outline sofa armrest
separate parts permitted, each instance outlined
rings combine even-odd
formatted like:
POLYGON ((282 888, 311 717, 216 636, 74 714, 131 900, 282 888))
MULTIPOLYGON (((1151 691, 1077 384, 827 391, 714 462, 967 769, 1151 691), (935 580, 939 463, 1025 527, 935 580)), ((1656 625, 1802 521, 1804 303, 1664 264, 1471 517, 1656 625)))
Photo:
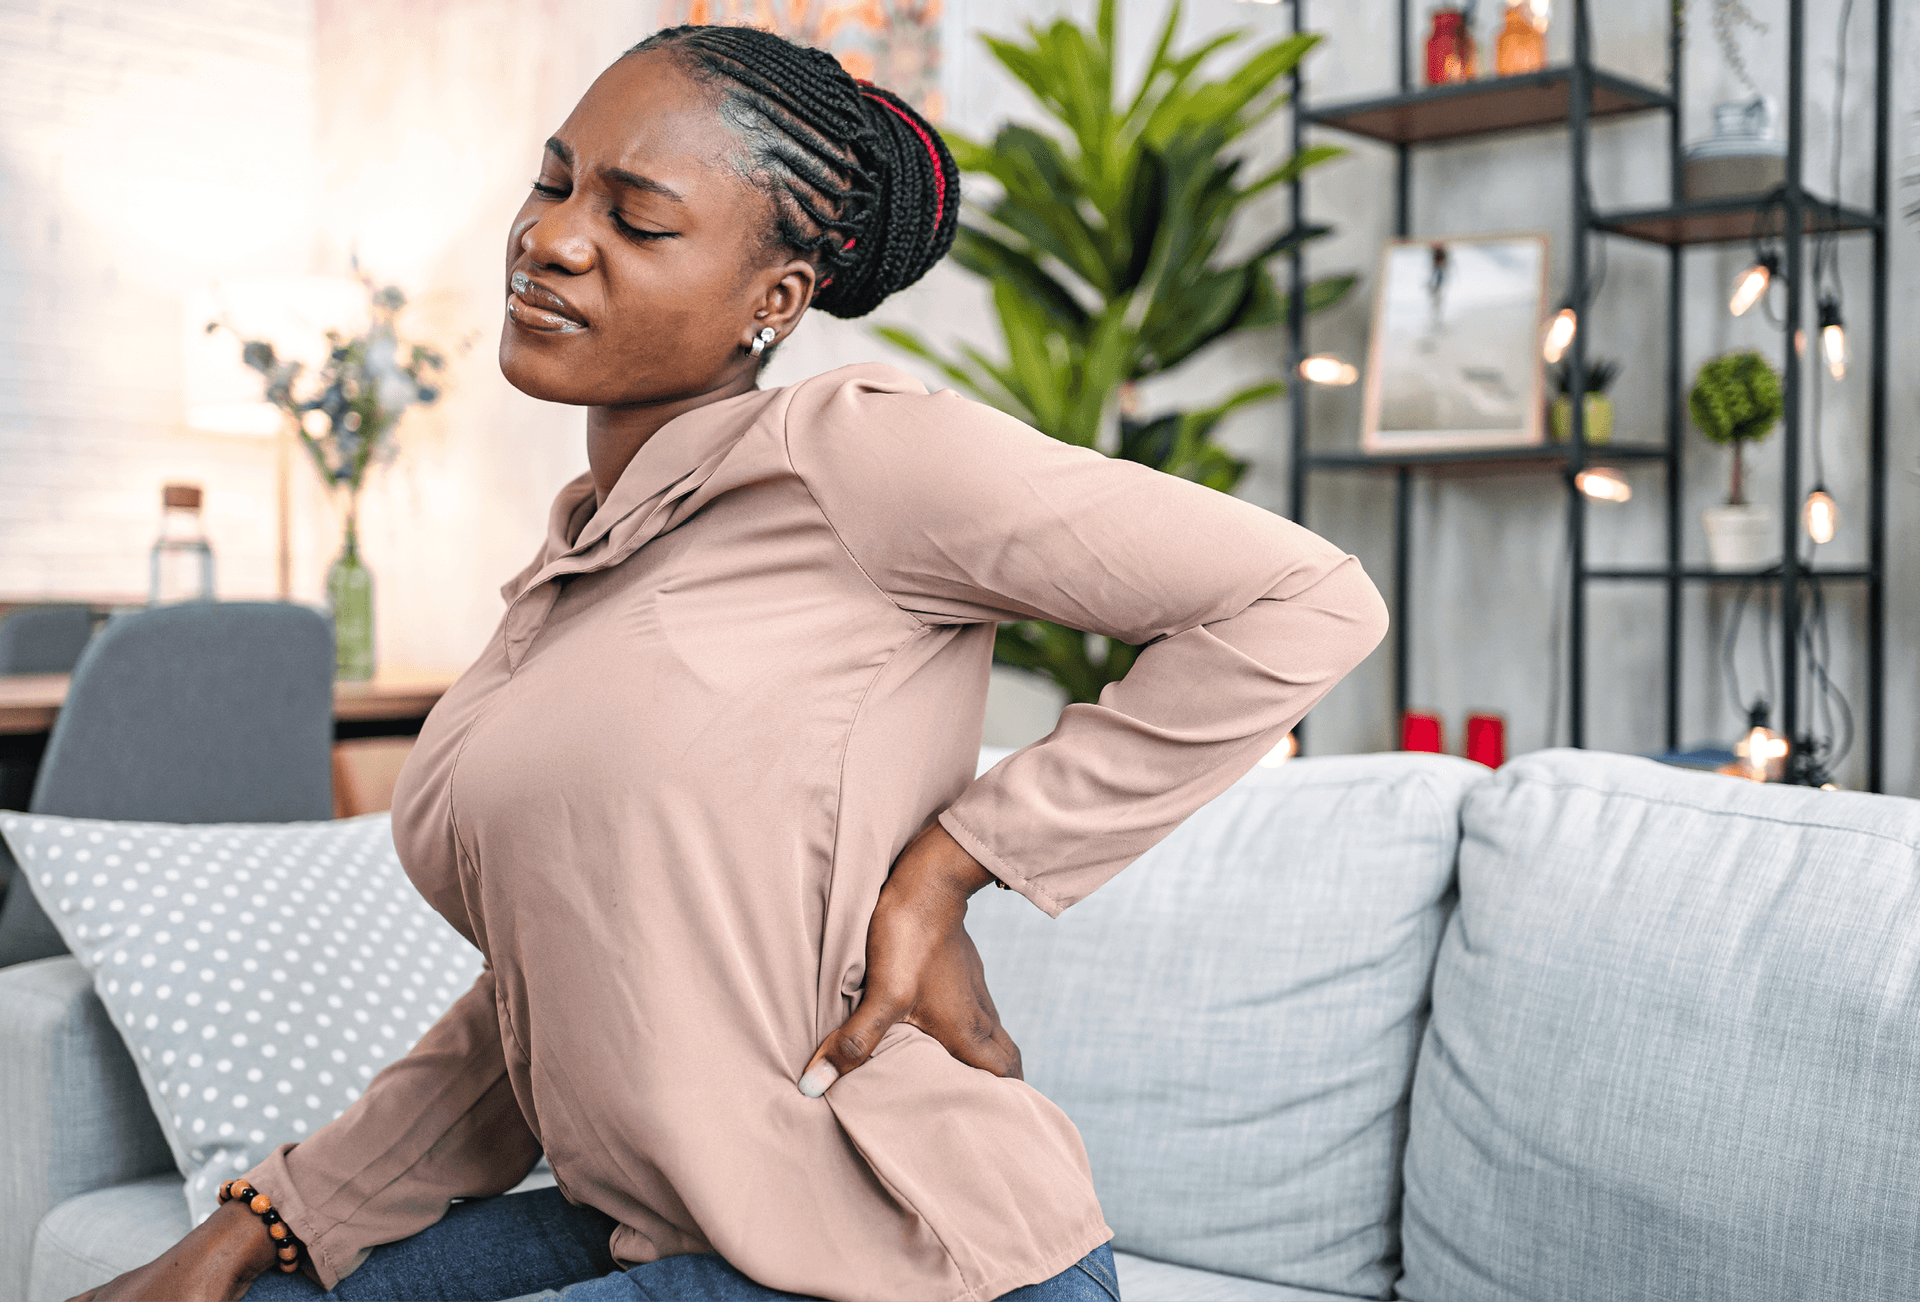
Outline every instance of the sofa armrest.
POLYGON ((52 1207, 71 1196, 173 1169, 172 1155, 132 1061, 79 962, 69 954, 0 968, 0 1302, 26 1298, 30 1251, 38 1225, 52 1207))

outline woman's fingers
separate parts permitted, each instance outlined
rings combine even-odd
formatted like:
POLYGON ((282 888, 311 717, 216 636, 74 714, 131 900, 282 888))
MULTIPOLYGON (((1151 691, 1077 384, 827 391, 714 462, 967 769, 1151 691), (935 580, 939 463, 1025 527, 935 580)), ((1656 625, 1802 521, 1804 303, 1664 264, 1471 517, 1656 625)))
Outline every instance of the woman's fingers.
POLYGON ((877 994, 870 989, 853 1015, 820 1045, 799 1082, 800 1093, 810 1098, 818 1098, 841 1076, 865 1062, 890 1028, 902 1020, 909 1006, 906 1002, 877 994))

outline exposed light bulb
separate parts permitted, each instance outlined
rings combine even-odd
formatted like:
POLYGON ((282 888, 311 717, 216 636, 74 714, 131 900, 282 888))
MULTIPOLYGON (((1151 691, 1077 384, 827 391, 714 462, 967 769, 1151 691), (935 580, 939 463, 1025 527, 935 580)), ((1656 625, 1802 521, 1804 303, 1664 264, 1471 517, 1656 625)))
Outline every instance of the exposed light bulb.
POLYGON ((1734 282, 1734 297, 1726 302, 1726 309, 1738 317, 1745 317, 1749 308, 1766 296, 1766 286, 1771 283, 1774 275, 1762 260, 1741 272, 1734 282))
POLYGON ((1523 0, 1529 19, 1537 31, 1545 32, 1549 24, 1551 8, 1551 0, 1523 0))
POLYGON ((1780 782, 1785 778, 1790 745, 1784 737, 1769 727, 1769 710, 1765 701, 1756 701, 1749 711, 1748 732, 1734 744, 1735 762, 1718 771, 1758 782, 1780 782))
POLYGON ((1733 749, 1740 760, 1741 775, 1757 782, 1780 781, 1784 775, 1785 761, 1790 749, 1788 741, 1761 723, 1755 723, 1733 749))
POLYGON ((1572 307, 1568 306, 1560 309, 1548 324, 1542 348, 1543 358, 1549 363, 1559 363, 1577 333, 1578 319, 1572 307))
POLYGON ((1359 371, 1355 366, 1331 355, 1322 354, 1305 358, 1299 365, 1299 374, 1310 382, 1326 386, 1343 387, 1355 383, 1359 377, 1359 371))
POLYGON ((1576 487, 1588 497, 1596 500, 1617 503, 1623 503, 1631 499, 1632 493, 1631 486, 1619 471, 1610 467, 1599 466, 1579 472, 1575 478, 1576 487))
POLYGON ((1816 486, 1804 503, 1802 515, 1803 526, 1808 537, 1816 544, 1825 544, 1831 541, 1836 532, 1839 521, 1839 511, 1833 498, 1825 491, 1824 487, 1816 486))
POLYGON ((1844 324, 1841 318, 1837 301, 1831 297, 1826 297, 1820 302, 1819 313, 1823 354, 1831 375, 1836 381, 1845 379, 1847 352, 1844 324))

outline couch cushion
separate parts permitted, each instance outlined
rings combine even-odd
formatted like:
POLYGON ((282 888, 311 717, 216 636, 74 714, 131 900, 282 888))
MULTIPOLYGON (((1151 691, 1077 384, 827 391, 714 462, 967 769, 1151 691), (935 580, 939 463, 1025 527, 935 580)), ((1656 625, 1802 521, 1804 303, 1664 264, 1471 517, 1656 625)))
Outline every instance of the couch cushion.
POLYGON ((1072 1117, 1083 1135, 1116 1248, 1181 1265, 1339 1295, 1387 1297, 1395 1271, 1399 1157, 1413 1056, 1457 847, 1459 800, 1488 770, 1444 756, 1386 755, 1291 761, 1277 768, 1258 767, 1094 895, 1052 922, 1022 898, 993 890, 976 897, 968 919, 1004 1022, 1023 1051, 1028 1079, 1072 1117))
POLYGON ((1615 755, 1545 751, 1510 764, 1465 802, 1459 905, 1442 946, 1415 1088, 1406 1174, 1404 1297, 1425 1302, 1559 1302, 1564 1299, 1716 1298, 1912 1302, 1920 1284, 1920 801, 1749 784, 1615 755))
POLYGON ((340 1114, 378 1070, 404 1053, 480 972, 480 954, 421 898, 398 863, 386 814, 321 823, 169 825, 3 814, 0 827, 21 865, 21 873, 79 961, 92 973, 96 991, 128 1047, 183 1175, 195 1224, 213 1212, 220 1180, 253 1168, 280 1143, 298 1140, 340 1114))
POLYGON ((1113 1253, 1119 1279, 1121 1297, 1127 1302, 1351 1302, 1346 1296, 1298 1288, 1162 1262, 1122 1252, 1113 1253))

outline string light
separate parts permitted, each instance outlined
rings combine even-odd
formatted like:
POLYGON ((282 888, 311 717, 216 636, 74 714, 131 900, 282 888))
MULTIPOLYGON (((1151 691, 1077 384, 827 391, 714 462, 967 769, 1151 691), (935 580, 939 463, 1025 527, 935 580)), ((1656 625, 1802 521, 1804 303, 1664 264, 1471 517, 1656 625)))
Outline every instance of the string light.
POLYGON ((1627 502, 1633 496, 1631 487, 1619 471, 1610 467, 1598 466, 1579 472, 1575 478, 1576 487, 1588 497, 1596 500, 1617 503, 1627 502))
POLYGON ((1761 255, 1755 263, 1742 271, 1736 279, 1729 305, 1731 314, 1737 317, 1743 315, 1765 297, 1773 279, 1781 273, 1778 256, 1770 251, 1761 255))
POLYGON ((1836 381, 1845 379, 1847 352, 1844 324, 1841 318, 1837 300, 1831 296, 1823 296, 1819 306, 1819 320, 1823 354, 1830 373, 1836 381))
POLYGON ((1839 520, 1839 511, 1835 502, 1822 485, 1816 485, 1805 501, 1802 513, 1802 524, 1809 539, 1816 544, 1825 544, 1831 541, 1835 534, 1839 520))
POLYGON ((1787 760, 1791 747, 1785 738, 1768 727, 1766 705, 1756 705, 1750 714, 1750 731, 1733 747, 1738 760, 1739 775, 1757 782, 1779 782, 1784 778, 1787 760))
POLYGON ((1355 383, 1359 377, 1359 371, 1355 366, 1331 355, 1322 354, 1305 358, 1299 365, 1299 374, 1310 382, 1331 387, 1344 387, 1355 383))
POLYGON ((1545 361, 1551 364, 1560 361, 1576 335, 1578 327, 1578 317, 1570 304, 1559 310, 1547 326, 1542 351, 1545 361))

